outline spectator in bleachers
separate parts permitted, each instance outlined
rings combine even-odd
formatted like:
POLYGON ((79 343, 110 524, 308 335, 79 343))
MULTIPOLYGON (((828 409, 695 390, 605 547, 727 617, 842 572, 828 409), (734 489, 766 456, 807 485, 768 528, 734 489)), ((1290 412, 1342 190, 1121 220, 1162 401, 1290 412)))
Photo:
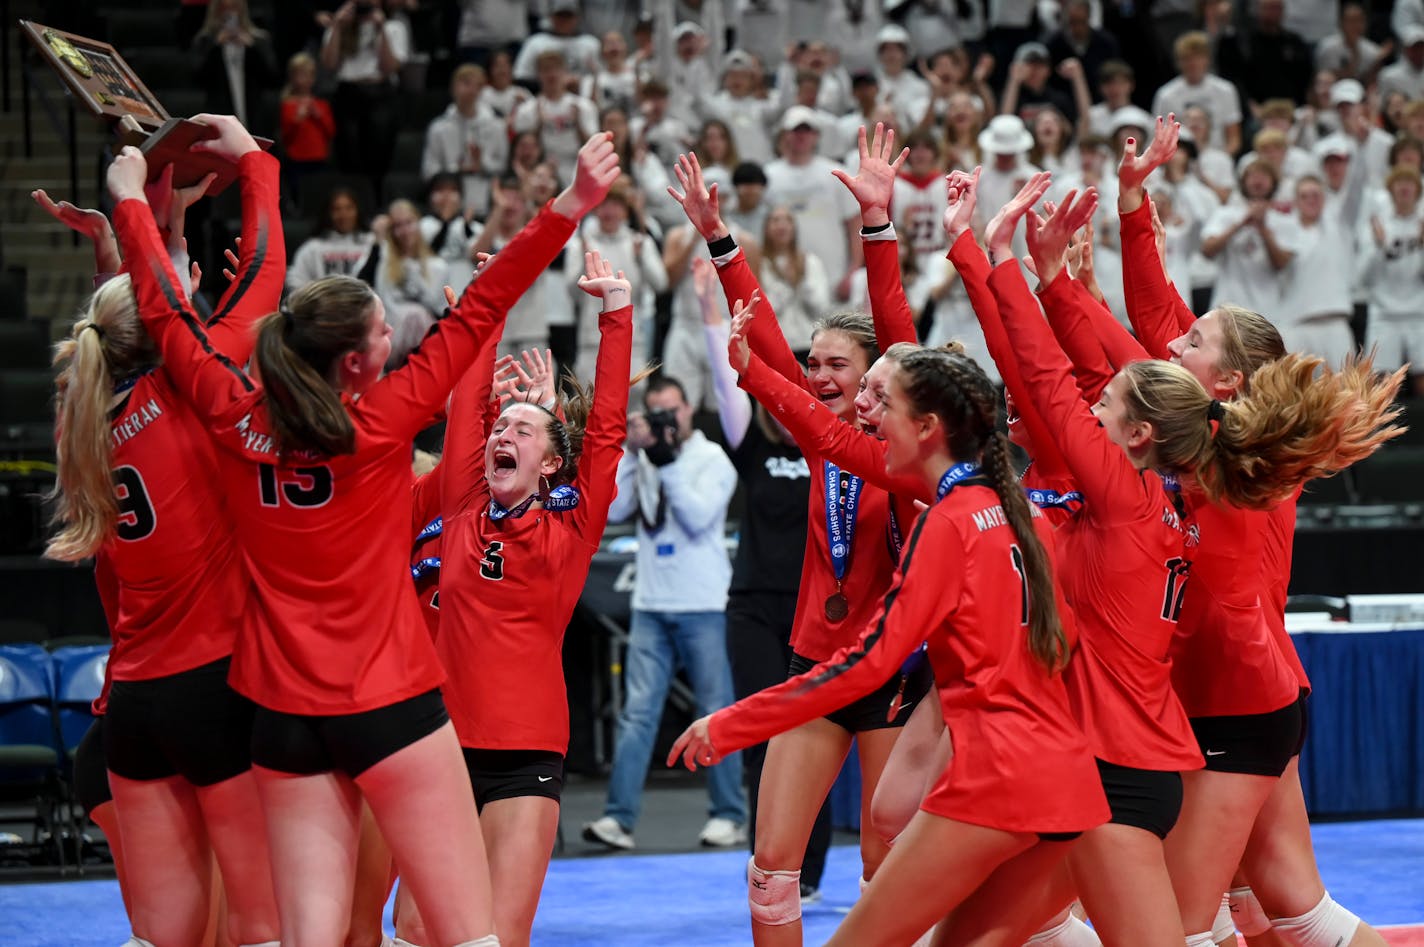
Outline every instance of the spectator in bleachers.
POLYGON ((292 195, 299 194, 302 180, 328 167, 335 130, 335 121, 329 102, 314 94, 317 72, 315 59, 309 53, 297 53, 290 61, 287 68, 288 80, 282 91, 279 122, 284 184, 292 195))
MULTIPOLYGON (((721 64, 723 37, 689 20, 672 24, 673 0, 660 0, 654 14, 654 47, 656 54, 652 64, 653 75, 666 86, 668 96, 667 115, 689 126, 696 126, 698 119, 695 104, 697 98, 715 87, 721 64)), ((705 4, 705 9, 711 12, 718 4, 705 4)))
POLYGON ((513 73, 516 80, 525 81, 536 80, 543 85, 542 57, 549 52, 558 53, 565 66, 565 78, 581 76, 591 72, 598 60, 601 44, 597 38, 581 30, 579 0, 552 0, 549 5, 548 30, 532 34, 523 43, 513 65, 513 73))
POLYGON ((907 0, 894 11, 900 23, 914 38, 920 50, 937 51, 963 47, 966 43, 977 43, 984 35, 985 26, 982 5, 975 3, 960 3, 949 0, 907 0))
MULTIPOLYGON (((562 257, 567 254, 567 248, 509 311, 497 350, 498 355, 516 355, 524 350, 543 350, 550 347, 554 325, 573 327, 573 304, 564 278, 562 257)), ((490 215, 472 248, 472 254, 500 251, 513 239, 532 216, 531 208, 539 193, 553 187, 551 166, 542 165, 524 184, 511 174, 492 182, 490 215)), ((561 346, 555 348, 555 356, 562 365, 571 365, 570 357, 573 347, 572 343, 565 352, 561 346)))
POLYGON ((275 130, 268 126, 276 116, 261 113, 261 96, 278 86, 280 75, 270 35, 253 23, 246 0, 211 0, 203 25, 193 40, 194 73, 206 96, 207 111, 219 114, 233 114, 254 133, 269 134, 275 130))
POLYGON ((627 112, 631 111, 636 105, 638 77, 633 62, 629 59, 627 41, 621 32, 605 32, 602 37, 600 45, 600 56, 597 67, 580 79, 579 95, 593 102, 600 111, 610 108, 620 108, 627 112))
POLYGON ((950 169, 970 170, 983 162, 983 154, 980 147, 980 141, 988 111, 988 105, 976 96, 966 92, 957 92, 950 98, 943 128, 946 147, 946 164, 950 169))
POLYGON ((1340 0, 1293 0, 1285 5, 1284 18, 1285 28, 1298 34, 1309 44, 1318 44, 1335 28, 1340 10, 1340 0))
POLYGON ((833 51, 839 65, 851 74, 873 69, 876 61, 877 33, 886 22, 881 3, 865 0, 815 0, 807 4, 805 0, 791 0, 795 7, 807 14, 799 19, 805 28, 797 29, 797 18, 793 18, 789 40, 805 39, 809 43, 820 42, 833 51))
POLYGON ((1189 105, 1184 114, 1178 116, 1182 123, 1184 132, 1188 132, 1197 149, 1196 166, 1199 178, 1215 192, 1219 203, 1225 202, 1236 189, 1237 175, 1232 157, 1224 150, 1211 144, 1213 127, 1210 113, 1201 105, 1189 105))
POLYGON ((533 130, 515 134, 511 140, 509 162, 507 170, 519 180, 522 186, 538 168, 545 164, 546 158, 539 134, 533 130))
POLYGON ((914 127, 923 115, 930 101, 930 84, 909 66, 913 49, 910 34, 903 28, 893 23, 881 28, 876 37, 877 77, 881 102, 891 105, 896 113, 898 126, 914 127))
POLYGON ((380 1, 360 6, 349 0, 336 9, 321 45, 321 65, 338 80, 332 106, 337 124, 336 157, 341 171, 368 175, 377 193, 390 164, 399 122, 395 84, 400 70, 411 54, 409 27, 399 17, 387 17, 380 1))
POLYGON ((855 75, 851 80, 851 92, 852 106, 836 120, 834 142, 830 155, 839 156, 855 146, 861 126, 873 127, 872 116, 881 100, 879 82, 875 72, 863 72, 855 75))
POLYGON ((408 200, 400 199, 391 203, 384 220, 373 226, 378 238, 354 275, 371 286, 383 304, 386 322, 392 330, 390 354, 386 364, 388 370, 399 367, 424 337, 446 306, 443 288, 447 281, 446 263, 433 253, 422 235, 418 208, 408 200))
POLYGON ((1199 146, 1220 148, 1232 156, 1241 149, 1241 111, 1239 93, 1231 82, 1210 72, 1211 54, 1210 41, 1205 33, 1193 31, 1177 38, 1174 50, 1179 75, 1160 87, 1154 97, 1151 111, 1154 115, 1185 114, 1189 106, 1200 105, 1210 118, 1210 139, 1196 138, 1199 146))
POLYGON ((427 198, 428 212, 420 221, 420 235, 432 252, 445 263, 447 284, 459 295, 471 279, 475 268, 474 245, 484 226, 473 217, 464 203, 460 176, 441 171, 430 179, 427 198))
POLYGON ((1062 16, 1060 28, 1050 35, 1045 43, 1054 66, 1059 66, 1070 59, 1080 62, 1090 89, 1099 86, 1101 67, 1109 61, 1120 60, 1121 50, 1115 37, 1110 33, 1092 24, 1090 20, 1091 4, 1086 0, 1066 0, 1062 5, 1062 16))
POLYGON ((1404 109, 1400 137, 1412 139, 1416 141, 1424 141, 1424 100, 1412 100, 1404 109))
MULTIPOLYGON (((1424 226, 1424 214, 1421 210, 1421 174, 1415 169, 1398 165, 1385 177, 1391 205, 1388 213, 1370 215, 1367 231, 1360 236, 1360 283, 1367 288, 1369 309, 1364 343, 1366 349, 1376 349, 1375 366, 1383 371, 1391 371, 1407 363, 1424 361, 1424 323, 1419 314, 1420 293, 1424 286, 1424 243, 1420 240, 1424 226)), ((1418 372, 1412 376, 1415 395, 1424 394, 1424 384, 1418 372)))
MULTIPOLYGON (((834 160, 846 151, 840 137, 839 118, 820 108, 817 103, 821 82, 819 77, 807 70, 796 74, 793 84, 794 90, 794 99, 786 108, 799 107, 810 110, 815 116, 821 130, 819 153, 823 156, 834 160)), ((783 112, 777 112, 774 119, 779 121, 783 112)))
POLYGON ((1201 252, 1209 259, 1220 258, 1220 270, 1214 289, 1212 308, 1228 302, 1263 314, 1275 315, 1280 311, 1284 287, 1284 275, 1299 245, 1299 228, 1294 217, 1270 209, 1279 181, 1278 169, 1263 161, 1255 161, 1241 172, 1239 197, 1221 208, 1203 225, 1201 252))
POLYGON ((1068 168, 1073 135, 1073 131, 1067 120, 1056 108, 1046 106, 1038 109, 1031 123, 1031 132, 1034 137, 1034 144, 1029 155, 1030 162, 1044 170, 1059 174, 1068 168))
MULTIPOLYGON (((1298 252, 1291 266, 1280 311, 1272 315, 1288 350, 1323 356, 1336 369, 1356 346, 1350 323, 1353 307, 1352 288, 1356 266, 1356 237, 1363 194, 1364 176, 1356 169, 1348 169, 1343 193, 1331 196, 1320 177, 1305 175, 1296 182, 1295 209, 1300 232, 1298 252)), ((1325 162, 1349 166, 1348 142, 1338 138, 1326 146, 1325 162)))
POLYGON ((1361 3, 1350 0, 1341 6, 1337 31, 1321 39, 1315 46, 1315 62, 1317 69, 1331 70, 1338 78, 1353 78, 1367 85, 1371 83, 1393 49, 1391 43, 1388 48, 1375 43, 1366 36, 1368 25, 1368 14, 1361 3))
POLYGON ((1091 101, 1081 63, 1074 60, 1065 60, 1059 67, 1060 74, 1070 82, 1074 91, 1072 96, 1051 83, 1053 69, 1047 48, 1037 41, 1023 44, 1016 52, 1000 105, 1000 114, 1016 114, 1028 125, 1041 108, 1050 107, 1065 115, 1071 124, 1076 124, 1078 117, 1088 111, 1091 101))
POLYGON ((540 89, 539 94, 517 108, 509 124, 512 132, 537 132, 547 159, 556 163, 561 180, 572 180, 579 148, 597 128, 597 110, 593 103, 569 90, 570 78, 564 54, 556 50, 547 50, 538 56, 536 64, 540 89))
POLYGON ((614 148, 620 156, 620 165, 635 184, 646 211, 644 223, 650 231, 659 236, 670 228, 681 224, 685 218, 680 206, 668 194, 666 190, 671 180, 666 168, 644 143, 632 137, 628 115, 621 109, 613 108, 604 111, 600 116, 600 128, 612 132, 614 148))
POLYGON ((826 268, 815 255, 802 249, 798 237, 796 220, 789 207, 774 206, 768 214, 761 235, 761 263, 758 276, 765 298, 776 312, 776 320, 791 349, 799 353, 809 351, 814 323, 828 313, 831 302, 831 287, 826 268))
MULTIPOLYGON (((632 285, 635 312, 652 313, 651 296, 667 289, 667 276, 659 249, 641 222, 637 200, 637 190, 632 180, 625 175, 617 181, 592 215, 578 230, 565 252, 565 275, 571 292, 584 272, 584 252, 596 251, 617 271, 621 270, 632 285)), ((575 371, 579 378, 593 378, 599 343, 598 316, 602 300, 581 293, 577 312, 578 344, 575 371)), ((649 317, 635 318, 633 352, 634 363, 647 360, 652 335, 649 317)))
POLYGON ((910 152, 895 181, 891 206, 898 240, 902 247, 909 247, 916 258, 917 270, 922 272, 928 269, 928 260, 933 257, 943 257, 947 249, 941 222, 948 197, 943 150, 939 141, 931 132, 917 131, 905 137, 903 144, 910 152))
MULTIPOLYGON (((1032 174, 1040 170, 1028 161, 1027 156, 1034 143, 1034 138, 1017 115, 1000 115, 993 118, 978 136, 978 143, 983 165, 978 187, 978 199, 982 204, 986 216, 992 216, 988 209, 1002 207, 1015 195, 1032 174)), ((1017 240, 1022 243, 1021 230, 1017 240)), ((1027 249, 1019 246, 1016 251, 1027 249)))
POLYGON ((836 298, 845 299, 848 292, 850 272, 861 265, 861 245, 859 237, 859 208, 850 194, 831 174, 842 166, 817 155, 820 134, 810 111, 793 108, 788 110, 782 121, 781 157, 764 166, 767 183, 766 200, 769 206, 788 205, 796 216, 800 246, 820 259, 832 284, 836 298))
MULTIPOLYGON (((1313 54, 1310 44, 1301 36, 1285 27, 1285 0, 1257 0, 1253 24, 1246 30, 1217 42, 1217 63, 1220 74, 1238 85, 1252 109, 1269 99, 1286 98, 1297 104, 1303 103, 1313 72, 1313 54)), ((1298 4, 1307 0, 1294 0, 1298 4)))
POLYGON ((1298 178, 1315 170, 1317 161, 1309 153, 1289 145, 1286 133, 1274 128, 1264 128, 1252 138, 1252 149, 1238 163, 1238 172, 1257 160, 1264 161, 1276 169, 1279 183, 1276 192, 1275 208, 1282 211, 1288 211, 1295 192, 1295 183, 1298 178))
POLYGON ((1025 43, 1037 40, 1034 24, 1036 0, 1001 0, 989 6, 986 22, 985 49, 994 59, 997 65, 993 83, 1000 87, 1007 80, 1007 68, 1015 52, 1025 43))
POLYGON ((694 135, 689 125, 669 113, 670 98, 667 86, 658 79, 643 84, 640 90, 640 103, 638 113, 630 122, 630 130, 634 138, 643 142, 664 165, 669 167, 675 162, 678 155, 690 148, 694 141, 694 135))
POLYGON ((616 33, 621 36, 630 35, 635 27, 640 12, 638 3, 631 3, 626 0, 581 0, 581 21, 585 31, 595 36, 604 37, 610 33, 616 33))
POLYGON ((1117 110, 1132 104, 1132 97, 1135 90, 1135 73, 1131 66, 1120 59, 1104 62, 1098 72, 1097 84, 1099 92, 1099 100, 1089 107, 1087 133, 1107 139, 1111 133, 1111 115, 1117 110))
POLYGON ((742 161, 741 153, 729 127, 723 120, 713 118, 704 122, 692 150, 697 156, 704 172, 704 178, 709 188, 715 183, 722 194, 727 194, 731 188, 732 173, 742 161))
POLYGON ((529 29, 527 0, 458 0, 460 11, 456 39, 456 59, 489 68, 495 55, 501 53, 512 56, 527 36, 529 29))
POLYGON ((951 99, 957 92, 964 92, 977 97, 990 108, 998 99, 987 81, 994 67, 989 56, 981 56, 971 72, 968 53, 960 46, 941 50, 930 57, 927 64, 926 77, 931 86, 931 103, 917 126, 921 129, 928 129, 943 123, 947 118, 951 99))
POLYGON ((322 277, 334 275, 353 275, 360 261, 366 257, 375 239, 368 229, 355 192, 349 188, 338 186, 330 192, 314 235, 300 245, 292 256, 286 275, 286 289, 294 291, 322 277))
POLYGON ((1389 152, 1394 143, 1393 136, 1379 127, 1372 121, 1366 101, 1365 88, 1355 79, 1340 79, 1332 86, 1330 99, 1339 119, 1341 131, 1356 143, 1356 159, 1363 161, 1366 178, 1370 181, 1381 181, 1390 166, 1389 152))
POLYGON ((762 87, 760 67, 751 55, 742 50, 734 50, 725 57, 722 88, 701 90, 693 99, 694 113, 704 122, 711 119, 720 120, 731 133, 738 153, 748 160, 764 163, 773 157, 771 132, 780 118, 784 107, 778 98, 769 96, 762 87))
POLYGON ((532 93, 524 87, 514 82, 512 55, 506 51, 497 51, 492 54, 487 70, 487 83, 480 92, 479 99, 480 105, 489 109, 496 117, 508 121, 520 105, 532 98, 532 93))
POLYGON ((480 98, 485 82, 485 71, 479 66, 467 63, 456 68, 451 77, 450 86, 452 103, 427 126, 420 175, 427 181, 437 174, 455 174, 461 185, 463 206, 481 214, 488 212, 490 180, 506 168, 510 156, 506 122, 495 115, 480 98))
MULTIPOLYGON (((793 93, 798 103, 819 109, 838 117, 855 105, 851 76, 837 60, 837 52, 821 41, 791 43, 775 72, 774 85, 784 106, 790 106, 793 93), (800 87, 807 75, 814 77, 817 87, 814 100, 805 101, 800 87)), ((762 58, 763 64, 777 61, 762 58)))
MULTIPOLYGON (((748 235, 761 234, 769 208, 765 200, 767 178, 762 166, 744 161, 733 170, 732 183, 734 200, 729 201, 727 196, 718 193, 723 206, 722 216, 732 230, 739 229, 748 235)), ((737 243, 742 243, 740 236, 737 243)))
POLYGON ((1200 224, 1177 204, 1174 192, 1163 179, 1150 192, 1154 212, 1161 225, 1160 229, 1162 245, 1160 250, 1168 280, 1174 285, 1185 304, 1191 305, 1190 267, 1192 254, 1197 250, 1197 236, 1200 224))
POLYGON ((1294 120, 1289 133, 1292 143, 1297 146, 1309 150, 1322 138, 1339 131, 1339 117, 1330 103, 1330 91, 1338 79, 1333 71, 1318 68, 1313 77, 1306 103, 1294 110, 1294 120))
POLYGON ((1400 57, 1393 63, 1379 72, 1377 93, 1382 99, 1394 92, 1401 93, 1408 100, 1424 98, 1424 27, 1409 26, 1400 37, 1400 57))

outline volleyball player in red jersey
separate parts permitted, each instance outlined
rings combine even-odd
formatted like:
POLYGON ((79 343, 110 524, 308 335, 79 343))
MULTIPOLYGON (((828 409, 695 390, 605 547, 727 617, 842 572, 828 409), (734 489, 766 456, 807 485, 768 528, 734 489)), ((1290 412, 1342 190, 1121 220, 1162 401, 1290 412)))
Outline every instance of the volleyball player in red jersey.
MULTIPOLYGON (((581 216, 604 196, 619 169, 607 132, 599 133, 581 150, 575 179, 498 257, 400 370, 380 378, 391 337, 379 301, 364 284, 338 276, 315 282, 260 324, 256 354, 260 385, 215 348, 175 289, 171 268, 152 252, 158 238, 140 186, 147 173, 140 152, 126 148, 109 171, 120 240, 134 271, 142 316, 165 356, 165 365, 215 435, 222 478, 256 587, 232 661, 232 686, 258 700, 252 750, 266 813, 284 942, 330 944, 345 936, 360 797, 364 795, 423 911, 433 944, 495 944, 487 866, 454 731, 436 689, 443 676, 410 585, 405 544, 350 540, 350 536, 403 536, 411 520, 409 443, 500 325, 506 311, 557 253, 581 216)), ((252 161, 222 123, 223 136, 207 146, 252 161)))
MULTIPOLYGON (((1057 671, 1067 659, 1070 641, 1052 576, 1052 529, 1030 506, 1015 479, 1005 439, 994 431, 996 394, 981 369, 965 356, 918 349, 905 355, 886 387, 882 429, 888 441, 887 468, 895 475, 917 475, 937 501, 913 524, 895 580, 858 640, 807 672, 694 723, 674 745, 669 764, 682 757, 689 767, 713 764, 727 752, 787 730, 874 688, 927 638, 944 717, 955 738, 955 756, 830 944, 909 944, 974 893, 991 874, 1016 872, 1027 886, 1051 872, 1069 852, 1071 839, 1106 820, 1108 811, 1086 741, 1071 719, 1067 695, 1057 671)), ((744 314, 733 334, 733 365, 747 364, 744 314)))
MULTIPOLYGON (((1077 552, 1061 575, 1083 621, 1083 645, 1069 675, 1069 691, 1103 767, 1115 823, 1091 834, 1073 855, 1074 876, 1085 904, 1106 944, 1180 944, 1183 936, 1158 842, 1141 829, 1164 837, 1175 817, 1165 763, 1196 755, 1183 710, 1165 679, 1171 665, 1165 660, 1180 606, 1184 563, 1197 545, 1181 499, 1159 500, 1145 485, 1162 481, 1149 470, 1195 475, 1207 500, 1267 509, 1308 477, 1332 472, 1369 453, 1398 430, 1386 426, 1395 413, 1388 405, 1400 377, 1374 382, 1366 364, 1312 378, 1320 361, 1288 356, 1253 376, 1254 394, 1224 406, 1181 367, 1150 360, 1130 364, 1111 382, 1090 418, 1072 409, 1067 362, 1047 338, 1033 298, 1015 262, 997 267, 991 281, 1008 329, 1019 338, 1018 357, 1041 410, 1060 432, 1060 446, 1087 498, 1085 515, 1063 532, 1064 549, 1077 552), (1148 791, 1154 804, 1145 820, 1126 810, 1115 780, 1125 778, 1148 791), (1110 541, 1099 521, 1142 506, 1135 518, 1116 521, 1110 541), (1139 576, 1119 573, 1109 582, 1093 572, 1136 565, 1139 576), (1165 566, 1167 591, 1158 583, 1165 566), (1146 492, 1146 505, 1133 501, 1146 492)), ((1075 209, 1071 196, 1047 223, 1029 224, 1029 243, 1045 286, 1052 287, 1074 219, 1092 211, 1096 195, 1091 189, 1075 209)), ((990 227, 991 256, 1011 255, 1003 225, 1015 222, 1048 181, 1038 174, 990 227)))
MULTIPOLYGON (((747 871, 753 938, 758 947, 801 944, 799 868, 814 819, 855 739, 858 747, 862 774, 862 822, 869 823, 874 788, 910 710, 930 685, 928 670, 921 665, 912 675, 890 674, 879 691, 823 720, 815 720, 769 743, 760 786, 754 854, 747 871), (902 710, 886 714, 896 693, 902 690, 902 710)), ((794 673, 830 656, 868 621, 879 597, 889 585, 898 551, 891 525, 891 496, 807 453, 813 473, 807 543, 792 639, 794 673)), ((758 282, 720 216, 716 187, 706 188, 696 156, 682 156, 674 170, 682 189, 669 188, 709 247, 728 300, 758 299, 759 318, 752 323, 750 346, 774 371, 801 384, 849 424, 853 420, 856 386, 884 347, 898 341, 915 341, 913 324, 877 327, 862 315, 839 315, 823 320, 813 339, 805 373, 776 326, 774 312, 759 292, 758 282)), ((861 211, 864 227, 888 230, 888 204, 899 159, 893 163, 893 137, 880 134, 868 145, 862 132, 862 162, 855 183, 874 191, 861 211)), ((872 877, 888 847, 872 832, 861 833, 863 880, 872 877)), ((899 524, 913 522, 912 506, 907 505, 899 524)))
MULTIPOLYGON (((142 324, 132 273, 103 282, 69 339, 57 349, 59 404, 57 435, 61 531, 45 550, 48 557, 72 561, 94 555, 114 586, 107 604, 114 644, 107 672, 112 682, 102 736, 124 856, 126 888, 135 943, 198 943, 207 924, 213 848, 228 891, 228 934, 238 945, 276 941, 278 922, 250 753, 253 705, 227 685, 228 667, 251 582, 234 535, 233 517, 219 484, 215 454, 203 422, 183 397, 180 384, 142 324)), ((238 167, 244 202, 241 277, 222 298, 205 330, 243 359, 252 349, 252 326, 280 297, 285 259, 279 209, 277 161, 260 153, 238 167)), ((182 211, 211 181, 173 201, 166 175, 154 195, 175 211, 162 210, 165 225, 181 225, 182 211)), ((168 264, 168 250, 157 239, 150 250, 168 264)), ((174 279, 174 291, 186 300, 187 290, 174 279)))
MULTIPOLYGON (((559 415, 540 404, 542 393, 526 392, 532 400, 511 399, 491 418, 492 359, 466 372, 452 398, 439 477, 443 516, 440 627, 435 646, 449 677, 444 692, 474 790, 493 883, 496 927, 504 945, 527 945, 558 827, 564 762, 569 736, 568 704, 562 665, 562 639, 606 525, 625 434, 633 328, 630 284, 595 252, 589 252, 579 288, 604 301, 599 327, 602 335, 591 402, 583 393, 567 401, 559 415)), ((403 941, 423 943, 423 932, 402 905, 398 932, 403 941)))
MULTIPOLYGON (((1182 823, 1167 841, 1167 854, 1187 930, 1203 932, 1187 937, 1189 947, 1222 941, 1232 928, 1232 911, 1218 907, 1243 855, 1255 870, 1269 907, 1264 918, 1249 905, 1250 889, 1234 888, 1242 926, 1259 935, 1270 917, 1282 918, 1290 944, 1383 944, 1378 933, 1328 897, 1315 864, 1299 781, 1298 754, 1304 739, 1303 702, 1310 683, 1284 627, 1284 607, 1298 491, 1271 511, 1247 511, 1212 503, 1197 505, 1204 539, 1193 564, 1192 589, 1186 599, 1174 655, 1174 685, 1190 716, 1206 759, 1206 770, 1188 777, 1182 823), (1275 822, 1272 813, 1294 817, 1275 822)), ((1158 257, 1153 210, 1142 185, 1147 175, 1173 157, 1180 127, 1171 115, 1158 119, 1153 141, 1140 157, 1129 139, 1119 170, 1119 198, 1129 314, 1137 334, 1152 355, 1184 366, 1220 401, 1250 393, 1254 371, 1287 353, 1277 330, 1262 314, 1224 305, 1197 319, 1165 276, 1158 257)))

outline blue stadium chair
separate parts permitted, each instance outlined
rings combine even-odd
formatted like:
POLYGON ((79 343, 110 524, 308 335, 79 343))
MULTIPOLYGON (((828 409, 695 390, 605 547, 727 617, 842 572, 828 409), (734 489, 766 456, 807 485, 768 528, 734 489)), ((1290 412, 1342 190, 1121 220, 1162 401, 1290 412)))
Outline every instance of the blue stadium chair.
POLYGON ((53 650, 51 654, 56 674, 56 706, 62 747, 70 757, 94 720, 91 704, 102 692, 110 650, 108 644, 79 647, 65 647, 53 650))
POLYGON ((39 645, 11 645, 0 647, 0 797, 12 801, 30 801, 34 807, 32 844, 38 856, 46 838, 52 844, 61 868, 67 863, 60 829, 67 792, 60 768, 61 761, 53 703, 55 683, 50 655, 39 645))

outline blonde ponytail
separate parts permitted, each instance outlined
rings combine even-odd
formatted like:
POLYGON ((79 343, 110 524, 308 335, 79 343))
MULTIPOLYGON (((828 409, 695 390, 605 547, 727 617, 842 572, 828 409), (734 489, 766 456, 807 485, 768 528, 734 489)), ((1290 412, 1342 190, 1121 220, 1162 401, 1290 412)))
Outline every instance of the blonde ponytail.
POLYGON ((56 413, 58 478, 50 498, 58 502, 53 522, 61 528, 45 548, 45 557, 63 561, 76 561, 93 555, 114 530, 119 512, 111 473, 112 439, 109 413, 116 382, 158 362, 156 350, 142 326, 129 277, 125 273, 108 281, 92 296, 85 313, 73 326, 69 337, 56 345, 53 363, 58 368, 56 413))

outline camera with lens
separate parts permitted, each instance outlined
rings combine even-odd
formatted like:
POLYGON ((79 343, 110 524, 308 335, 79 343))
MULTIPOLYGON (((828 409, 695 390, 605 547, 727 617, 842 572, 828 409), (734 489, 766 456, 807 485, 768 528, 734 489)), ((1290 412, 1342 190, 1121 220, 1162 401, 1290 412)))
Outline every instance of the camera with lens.
POLYGON ((671 462, 676 458, 678 451, 678 432, 679 426, 676 412, 671 409, 647 410, 645 417, 652 439, 652 444, 644 450, 650 460, 659 467, 671 462))

